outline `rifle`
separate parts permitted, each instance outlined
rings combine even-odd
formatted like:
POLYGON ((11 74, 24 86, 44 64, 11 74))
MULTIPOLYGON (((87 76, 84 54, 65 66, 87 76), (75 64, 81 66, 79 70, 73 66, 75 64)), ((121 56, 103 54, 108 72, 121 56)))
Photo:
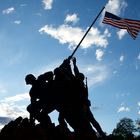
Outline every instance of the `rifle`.
POLYGON ((86 79, 85 84, 86 91, 88 94, 88 87, 87 80, 87 76, 86 78, 85 81, 86 79))

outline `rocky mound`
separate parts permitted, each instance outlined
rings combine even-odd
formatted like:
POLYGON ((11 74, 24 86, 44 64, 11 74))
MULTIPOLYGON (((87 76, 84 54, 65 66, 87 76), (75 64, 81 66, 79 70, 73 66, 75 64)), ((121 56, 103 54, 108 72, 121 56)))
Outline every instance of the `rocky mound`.
POLYGON ((51 126, 47 126, 39 124, 32 124, 30 123, 28 118, 25 118, 19 117, 14 120, 9 122, 8 124, 3 127, 0 133, 0 140, 33 140, 73 140, 74 138, 74 133, 69 130, 68 128, 64 128, 60 126, 61 125, 55 126, 53 123, 51 126))

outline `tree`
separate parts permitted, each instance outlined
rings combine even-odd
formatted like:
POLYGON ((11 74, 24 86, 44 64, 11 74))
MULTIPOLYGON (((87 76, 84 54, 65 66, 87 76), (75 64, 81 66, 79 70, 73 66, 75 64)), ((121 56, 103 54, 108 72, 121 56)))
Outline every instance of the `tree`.
POLYGON ((140 119, 137 119, 136 122, 136 130, 140 136, 140 119))
POLYGON ((129 139, 133 139, 134 135, 133 133, 135 132, 135 126, 133 120, 129 118, 123 118, 123 120, 122 118, 118 124, 117 122, 117 125, 115 129, 113 130, 112 134, 116 136, 120 136, 123 137, 123 138, 128 140, 129 139))

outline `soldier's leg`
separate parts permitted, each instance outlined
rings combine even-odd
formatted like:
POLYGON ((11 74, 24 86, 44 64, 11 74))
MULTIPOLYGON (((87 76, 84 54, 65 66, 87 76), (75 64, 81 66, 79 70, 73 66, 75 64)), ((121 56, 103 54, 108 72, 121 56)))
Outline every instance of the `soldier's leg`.
POLYGON ((103 131, 101 127, 94 117, 89 107, 87 110, 87 115, 89 119, 89 120, 93 126, 98 132, 102 137, 105 137, 105 133, 103 131))
POLYGON ((67 124, 64 117, 63 113, 59 113, 58 120, 59 123, 62 127, 67 128, 67 124))
POLYGON ((32 105, 30 105, 32 104, 28 105, 26 109, 29 113, 29 119, 30 123, 34 125, 35 123, 35 118, 34 117, 32 105))

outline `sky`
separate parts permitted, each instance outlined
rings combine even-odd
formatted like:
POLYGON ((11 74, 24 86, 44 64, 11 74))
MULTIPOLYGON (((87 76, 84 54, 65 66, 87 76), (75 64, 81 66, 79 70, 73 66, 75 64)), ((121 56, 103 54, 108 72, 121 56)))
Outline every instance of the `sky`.
MULTIPOLYGON (((116 126, 120 119, 126 117, 130 118, 134 121, 140 117, 140 67, 140 35, 134 40, 128 33, 126 30, 121 30, 112 26, 102 23, 105 11, 107 11, 123 18, 127 18, 131 19, 140 20, 140 0, 77 0, 79 1, 72 0, 68 1, 64 0, 59 1, 55 0, 1 0, 0 3, 0 129, 11 120, 20 116, 25 117, 29 117, 26 107, 30 102, 29 91, 31 87, 25 84, 25 76, 30 73, 31 73, 37 76, 47 71, 52 71, 62 63, 64 59, 71 55, 74 49, 78 44, 85 33, 104 5, 105 8, 74 55, 77 60, 77 65, 80 71, 84 73, 88 81, 89 98, 91 102, 91 110, 94 116, 101 126, 104 131, 110 134, 116 126)), ((57 122, 58 113, 54 110, 50 115, 53 122, 57 125, 58 121, 57 122)))

